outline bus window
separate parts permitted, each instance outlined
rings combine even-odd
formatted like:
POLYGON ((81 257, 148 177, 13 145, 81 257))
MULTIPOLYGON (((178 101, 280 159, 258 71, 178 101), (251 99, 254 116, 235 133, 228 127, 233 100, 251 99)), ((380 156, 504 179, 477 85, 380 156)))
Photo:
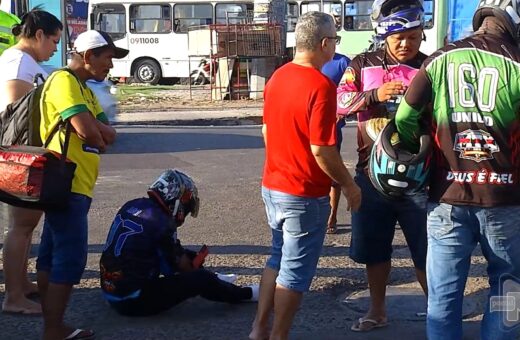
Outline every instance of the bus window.
POLYGON ((91 15, 91 27, 95 29, 107 32, 111 36, 113 40, 117 40, 121 39, 125 36, 126 32, 126 18, 125 9, 123 5, 113 4, 103 4, 95 7, 93 12, 91 15))
POLYGON ((429 29, 433 28, 434 22, 434 1, 432 0, 424 0, 423 3, 423 7, 425 12, 424 15, 425 24, 424 29, 429 29))
POLYGON ((106 13, 101 15, 100 30, 105 32, 111 34, 125 33, 126 28, 125 27, 125 17, 126 17, 124 13, 106 13))
POLYGON ((174 5, 174 31, 177 33, 187 33, 189 27, 207 25, 209 25, 213 23, 212 5, 209 2, 204 4, 178 4, 174 5))
POLYGON ((340 1, 333 1, 335 2, 327 1, 323 1, 323 10, 321 10, 321 6, 322 2, 320 1, 314 1, 312 2, 302 2, 301 9, 302 14, 306 13, 310 11, 321 11, 329 14, 333 17, 335 22, 336 30, 341 30, 341 8, 342 6, 340 1))
POLYGON ((287 32, 293 32, 295 31, 295 27, 298 19, 298 4, 295 2, 288 2, 287 5, 287 32))
POLYGON ((253 12, 253 4, 223 3, 217 3, 215 7, 216 16, 216 24, 244 24, 248 22, 247 14, 253 12))
POLYGON ((341 19, 342 21, 342 5, 340 2, 330 3, 329 2, 328 7, 326 2, 324 5, 325 9, 324 11, 332 15, 334 19, 335 25, 337 31, 341 30, 342 24, 341 19))
POLYGON ((370 18, 373 0, 359 0, 357 1, 349 1, 345 3, 345 7, 344 26, 345 30, 373 30, 370 18))
POLYGON ((169 5, 132 5, 130 8, 130 32, 135 33, 168 33, 172 31, 171 18, 171 9, 169 5))

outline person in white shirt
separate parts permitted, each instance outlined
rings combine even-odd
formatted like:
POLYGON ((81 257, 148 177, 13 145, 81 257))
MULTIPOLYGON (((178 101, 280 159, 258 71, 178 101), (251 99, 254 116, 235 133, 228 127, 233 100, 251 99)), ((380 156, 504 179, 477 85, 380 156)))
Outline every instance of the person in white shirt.
MULTIPOLYGON (((62 34, 63 26, 59 19, 47 12, 39 9, 34 9, 21 17, 21 23, 14 26, 12 31, 18 40, 14 46, 4 51, 0 58, 0 111, 4 110, 6 106, 23 96, 33 88, 33 79, 39 73, 46 78, 47 74, 38 63, 49 60, 56 50, 62 34)), ((27 297, 38 293, 38 287, 27 277, 27 264, 33 231, 42 216, 42 211, 21 208, 9 206, 8 227, 9 229, 4 242, 3 259, 5 282, 5 294, 2 307, 2 312, 26 314, 42 314, 41 306, 27 297)))

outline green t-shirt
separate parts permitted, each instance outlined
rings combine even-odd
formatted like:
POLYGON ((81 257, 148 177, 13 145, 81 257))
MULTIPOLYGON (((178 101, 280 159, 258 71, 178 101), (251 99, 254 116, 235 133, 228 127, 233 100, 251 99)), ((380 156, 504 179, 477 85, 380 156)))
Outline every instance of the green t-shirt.
POLYGON ((478 34, 469 38, 451 43, 428 58, 410 86, 397 112, 396 123, 400 136, 410 144, 416 139, 420 120, 429 121, 436 146, 434 150, 435 160, 432 171, 429 199, 454 204, 473 205, 487 207, 505 205, 520 205, 520 49, 504 36, 489 34, 478 34), (426 119, 425 111, 431 107, 431 119, 426 119))
POLYGON ((16 37, 12 34, 11 30, 13 26, 20 23, 19 18, 14 15, 0 10, 0 55, 8 48, 12 46, 16 43, 16 37))

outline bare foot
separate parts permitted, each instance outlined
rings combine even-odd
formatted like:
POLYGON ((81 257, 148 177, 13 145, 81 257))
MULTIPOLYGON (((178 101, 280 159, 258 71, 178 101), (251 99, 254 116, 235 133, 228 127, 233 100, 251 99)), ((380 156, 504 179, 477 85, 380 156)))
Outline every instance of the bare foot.
POLYGON ((94 333, 92 330, 76 329, 66 326, 58 328, 50 328, 44 330, 44 339, 94 339, 94 333))
POLYGON ((259 329, 255 326, 254 326, 248 338, 251 340, 268 340, 269 338, 269 331, 267 328, 262 330, 259 329))
POLYGON ((329 217, 328 223, 327 225, 327 229, 326 233, 329 234, 335 234, 337 231, 337 219, 335 218, 329 217))
POLYGON ((13 301, 7 297, 4 300, 2 307, 2 312, 7 313, 14 313, 26 315, 42 315, 42 309, 40 304, 28 299, 24 297, 16 301, 13 301))
POLYGON ((337 223, 337 218, 331 215, 331 217, 330 215, 327 223, 328 226, 336 225, 337 223))

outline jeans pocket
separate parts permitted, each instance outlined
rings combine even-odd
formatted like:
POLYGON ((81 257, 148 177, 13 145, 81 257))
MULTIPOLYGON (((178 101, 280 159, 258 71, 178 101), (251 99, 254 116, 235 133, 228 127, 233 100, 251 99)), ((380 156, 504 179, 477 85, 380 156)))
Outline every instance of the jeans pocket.
POLYGON ((436 239, 440 238, 449 233, 453 230, 454 226, 453 220, 451 215, 453 206, 449 204, 443 203, 428 203, 427 211, 427 228, 428 236, 436 239))
POLYGON ((503 207, 497 207, 485 209, 485 214, 486 218, 485 223, 485 233, 490 236, 500 240, 520 240, 520 206, 505 206, 503 207))
POLYGON ((314 224, 315 215, 309 210, 310 203, 304 199, 293 199, 291 200, 286 200, 280 203, 280 207, 283 213, 284 220, 283 229, 289 235, 296 238, 308 235, 310 226, 314 224))

